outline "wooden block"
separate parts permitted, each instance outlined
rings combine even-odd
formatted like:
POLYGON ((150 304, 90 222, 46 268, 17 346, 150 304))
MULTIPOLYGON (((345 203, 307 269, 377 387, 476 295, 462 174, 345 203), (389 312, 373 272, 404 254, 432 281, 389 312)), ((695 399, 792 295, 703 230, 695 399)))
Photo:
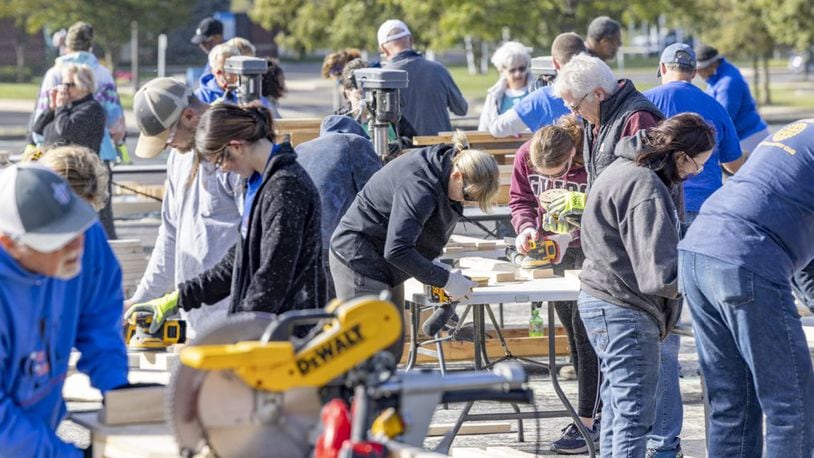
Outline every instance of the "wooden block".
POLYGON ((476 248, 478 250, 489 250, 497 248, 498 241, 494 240, 488 240, 458 235, 453 235, 450 240, 461 246, 467 246, 476 248))
POLYGON ((516 273, 516 278, 519 280, 531 280, 545 278, 550 278, 555 277, 553 269, 545 268, 529 269, 525 269, 519 268, 516 273))
POLYGON ((514 272, 494 272, 471 269, 464 269, 460 272, 474 281, 478 282, 479 286, 483 286, 481 283, 485 278, 487 285, 492 285, 496 284, 516 281, 514 272))
POLYGON ((444 253, 446 254, 459 253, 469 251, 467 248, 459 246, 448 246, 444 248, 444 253))
POLYGON ((166 386, 144 387, 113 390, 106 393, 103 409, 99 413, 101 422, 107 425, 121 425, 139 423, 156 423, 165 421, 165 396, 166 386))
MULTIPOLYGON (((510 422, 470 422, 463 424, 459 430, 458 435, 494 434, 495 433, 508 433, 512 431, 510 422)), ((427 436, 430 437, 443 436, 453 428, 454 423, 444 423, 440 424, 430 424, 427 436)))
POLYGON ((481 257, 466 257, 459 259, 460 268, 465 268, 483 271, 500 272, 509 272, 514 273, 517 269, 517 267, 509 262, 481 257))
POLYGON ((178 359, 178 354, 173 352, 172 353, 152 352, 144 352, 139 355, 139 367, 141 370, 145 370, 168 371, 172 369, 178 359))

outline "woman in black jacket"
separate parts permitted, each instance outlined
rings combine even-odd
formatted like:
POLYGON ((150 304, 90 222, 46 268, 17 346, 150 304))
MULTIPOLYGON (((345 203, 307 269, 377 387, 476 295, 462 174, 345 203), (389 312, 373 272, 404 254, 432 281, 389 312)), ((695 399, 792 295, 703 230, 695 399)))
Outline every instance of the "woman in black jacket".
MULTIPOLYGON (((454 145, 439 145, 409 152, 393 160, 371 177, 351 205, 332 236, 330 247, 330 267, 338 298, 344 300, 366 294, 376 294, 386 289, 390 290, 393 302, 399 306, 403 304, 403 282, 412 276, 426 284, 444 288, 455 301, 465 298, 475 284, 457 271, 451 271, 443 264, 432 261, 440 255, 462 213, 462 201, 478 202, 482 209, 487 210, 498 190, 499 170, 494 157, 481 151, 465 149, 459 141, 454 145)), ((399 359, 402 349, 402 339, 389 349, 399 359)))
POLYGON ((73 144, 86 147, 98 154, 105 127, 105 114, 101 105, 95 100, 93 95, 95 88, 93 69, 86 65, 69 64, 62 69, 62 83, 51 90, 49 107, 36 119, 33 128, 34 132, 44 137, 44 143, 47 147, 73 144))
POLYGON ((225 171, 232 171, 247 179, 245 203, 241 228, 242 238, 218 264, 195 278, 179 284, 177 291, 143 304, 134 304, 127 312, 126 317, 137 311, 150 311, 154 315, 153 328, 157 329, 165 316, 180 307, 187 311, 205 304, 213 304, 232 294, 230 312, 259 311, 279 314, 286 311, 322 307, 327 301, 325 280, 321 262, 320 205, 318 192, 306 172, 296 161, 296 154, 289 143, 275 144, 270 110, 259 106, 242 107, 219 103, 206 111, 200 121, 196 135, 196 150, 203 158, 225 171))

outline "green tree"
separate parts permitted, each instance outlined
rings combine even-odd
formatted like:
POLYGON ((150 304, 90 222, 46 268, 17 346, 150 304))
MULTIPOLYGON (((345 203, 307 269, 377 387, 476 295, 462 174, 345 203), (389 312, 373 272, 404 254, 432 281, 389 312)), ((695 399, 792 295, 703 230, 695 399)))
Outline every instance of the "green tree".
POLYGON ((806 55, 805 70, 805 78, 808 79, 808 65, 812 58, 811 47, 814 43, 814 0, 783 0, 779 2, 775 0, 759 0, 759 5, 763 8, 766 26, 768 31, 776 42, 791 46, 806 55))

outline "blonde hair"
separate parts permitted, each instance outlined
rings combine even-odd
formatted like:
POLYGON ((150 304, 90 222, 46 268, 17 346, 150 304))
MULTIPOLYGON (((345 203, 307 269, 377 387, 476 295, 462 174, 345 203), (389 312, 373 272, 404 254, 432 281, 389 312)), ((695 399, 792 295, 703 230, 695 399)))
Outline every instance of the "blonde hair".
POLYGON ((109 179, 108 172, 97 154, 87 148, 75 145, 70 145, 53 148, 42 152, 38 150, 26 153, 23 158, 24 161, 35 161, 53 170, 67 181, 75 193, 90 204, 97 211, 101 210, 105 205, 109 197, 108 190, 108 183, 109 179))
POLYGON ((454 167, 463 175, 466 185, 464 192, 476 198, 479 206, 484 212, 489 211, 499 190, 499 178, 500 174, 497 162, 491 154, 470 148, 468 139, 462 131, 457 130, 452 138, 453 147, 455 152, 452 161, 454 167))
POLYGON ((238 48, 227 43, 222 43, 213 47, 208 54, 208 59, 210 67, 213 73, 223 67, 227 58, 241 55, 241 54, 238 48))
POLYGON ((233 47, 239 51, 240 55, 244 56, 255 57, 256 55, 256 49, 254 45, 248 40, 244 38, 240 37, 235 37, 225 42, 225 44, 233 47))
POLYGON ((74 75, 77 88, 88 92, 92 94, 96 89, 95 79, 93 70, 87 64, 76 64, 73 63, 69 64, 63 65, 61 71, 62 75, 70 74, 74 75))

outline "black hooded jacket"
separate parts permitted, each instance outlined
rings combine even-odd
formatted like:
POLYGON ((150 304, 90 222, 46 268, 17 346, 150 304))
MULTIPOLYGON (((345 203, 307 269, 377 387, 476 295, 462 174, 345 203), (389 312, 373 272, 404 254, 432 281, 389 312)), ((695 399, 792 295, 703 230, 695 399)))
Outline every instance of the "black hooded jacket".
POLYGON ((179 307, 185 310, 196 308, 203 304, 214 304, 231 294, 230 312, 257 311, 277 313, 293 310, 323 307, 327 300, 322 258, 320 227, 320 202, 318 192, 306 172, 296 161, 296 156, 290 143, 284 143, 266 165, 262 183, 253 202, 248 223, 248 236, 237 243, 220 262, 195 278, 179 284, 179 307))
POLYGON ((438 145, 409 152, 392 161, 371 177, 343 217, 331 240, 331 250, 341 262, 357 273, 395 287, 413 276, 423 283, 443 287, 446 283, 449 275, 446 270, 433 264, 432 260, 440 255, 461 215, 462 205, 448 199, 448 187, 454 149, 451 145, 438 145))

